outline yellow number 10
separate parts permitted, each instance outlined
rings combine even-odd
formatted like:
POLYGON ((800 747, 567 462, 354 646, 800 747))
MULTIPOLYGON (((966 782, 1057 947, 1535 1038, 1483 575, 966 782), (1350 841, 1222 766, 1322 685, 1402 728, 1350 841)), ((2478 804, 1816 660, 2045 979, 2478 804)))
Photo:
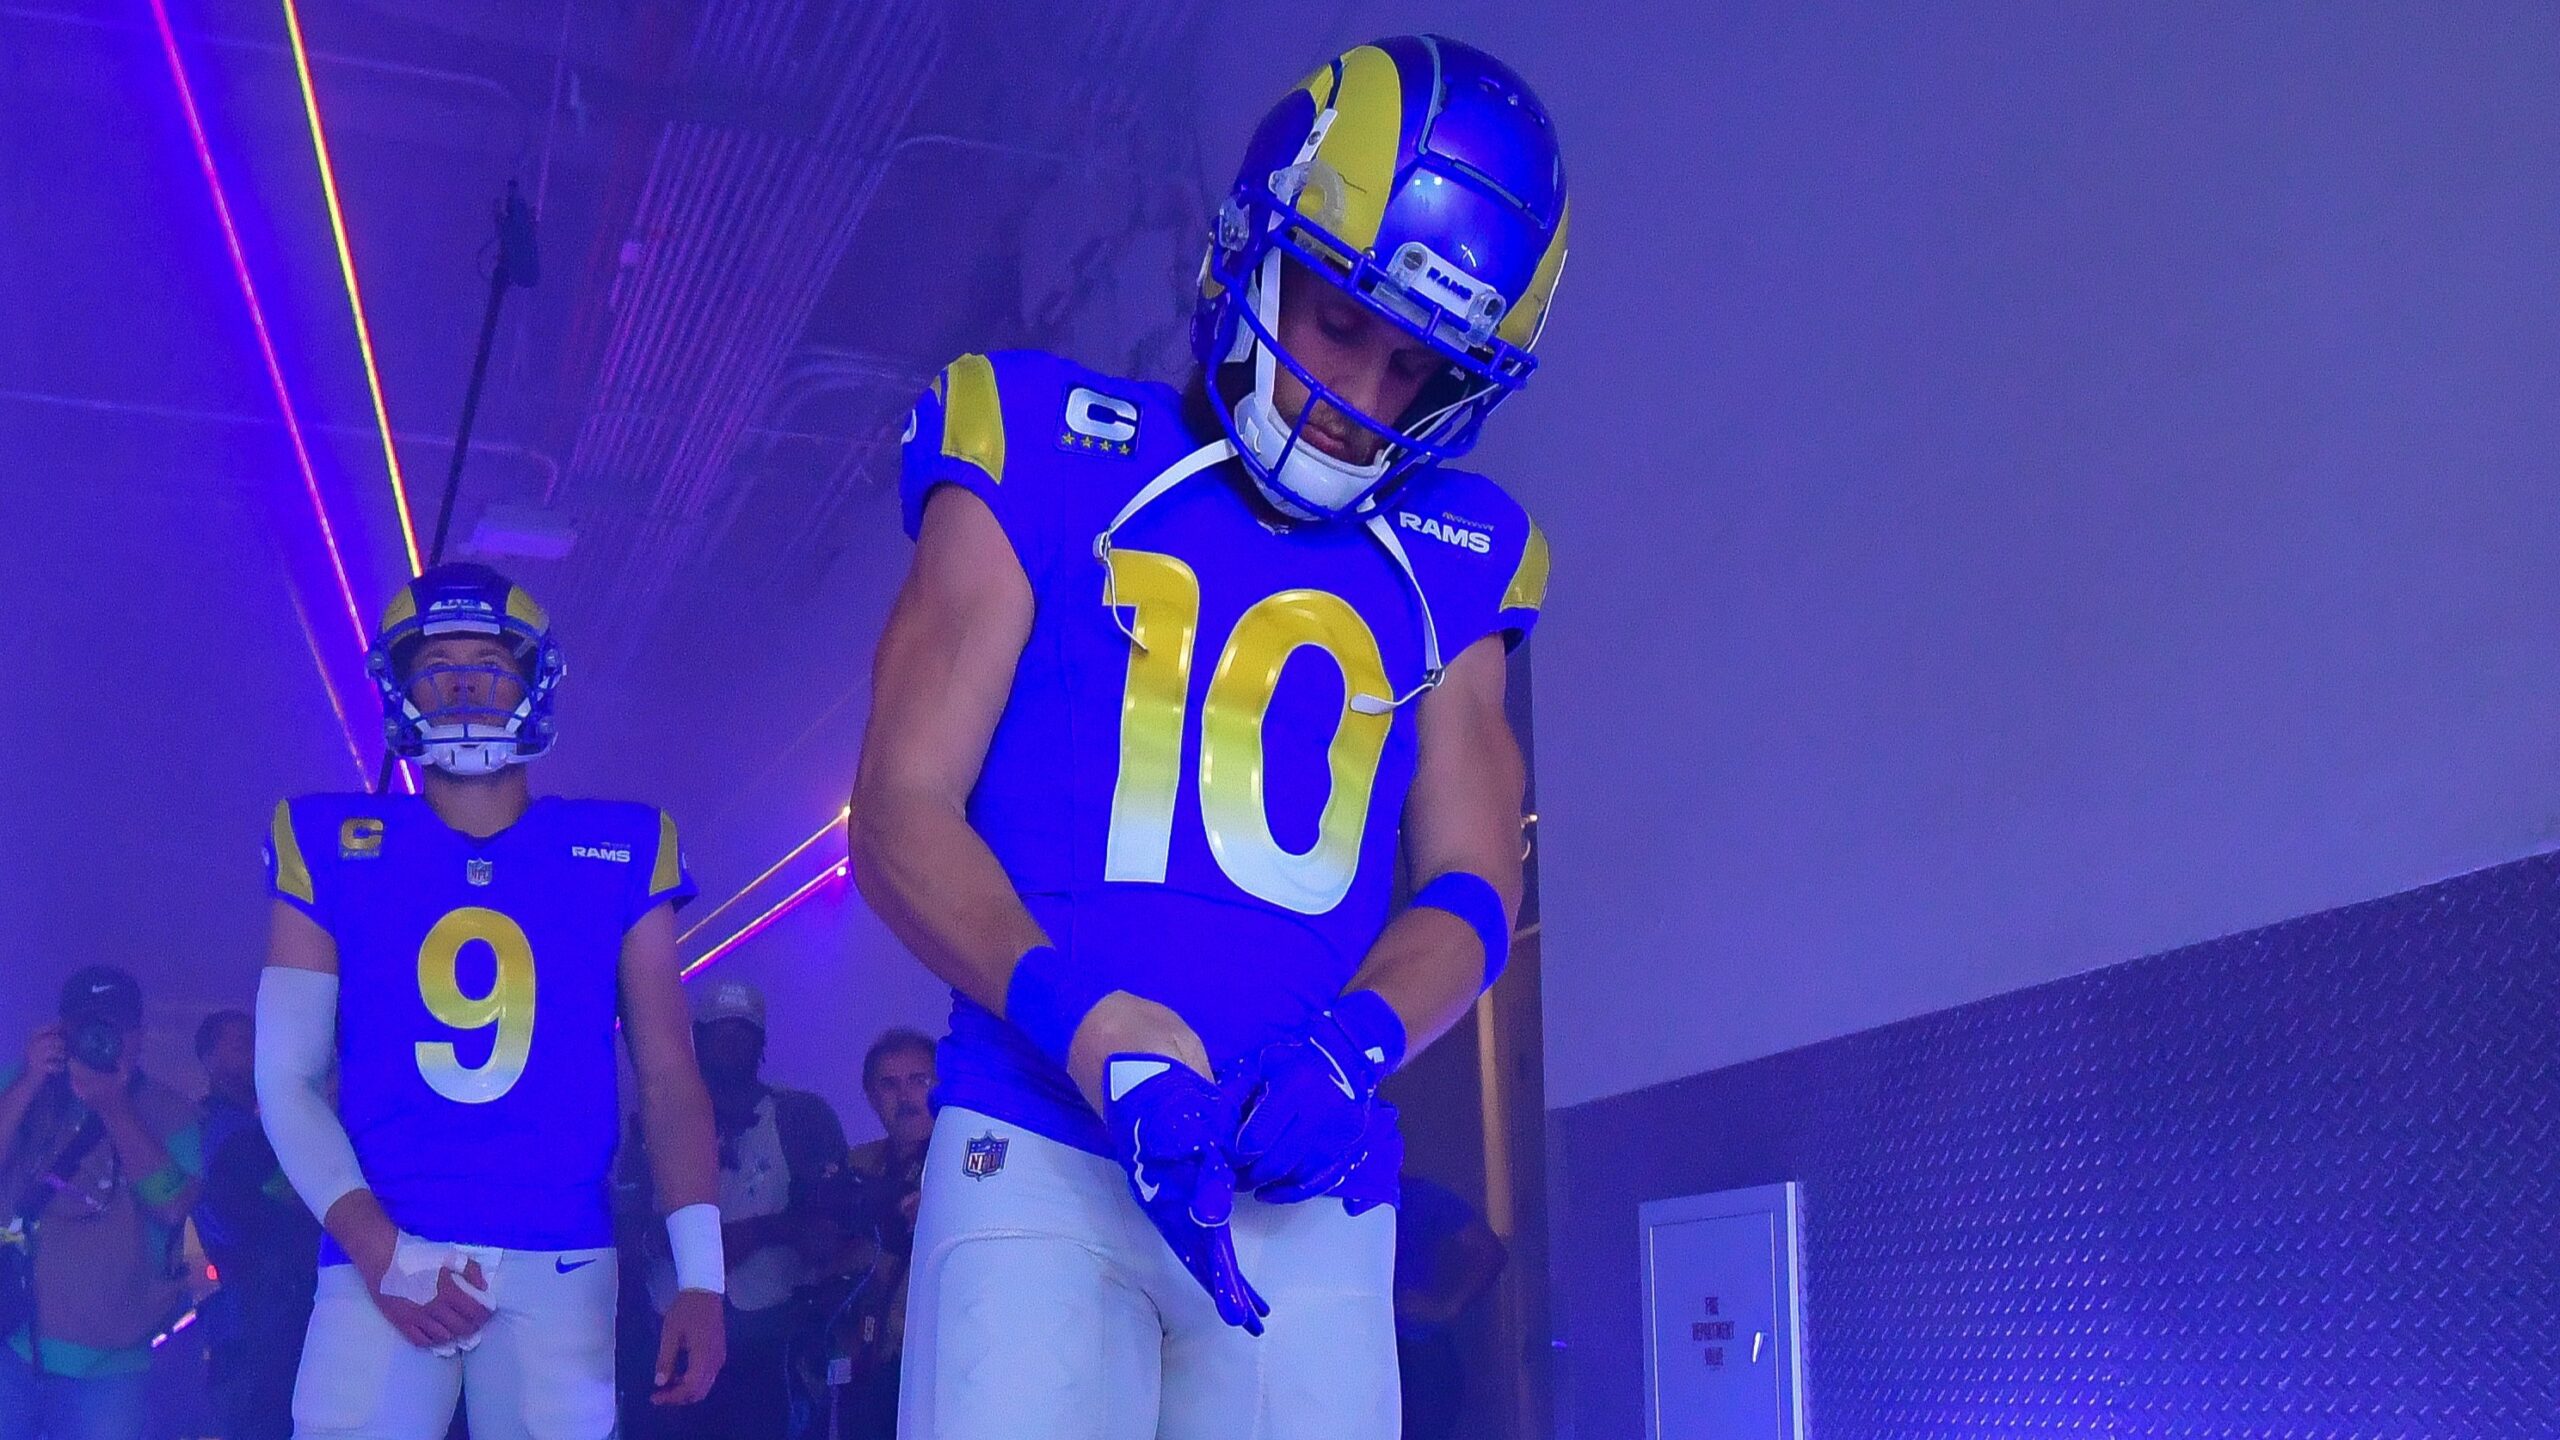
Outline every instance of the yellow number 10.
POLYGON ((498 1100, 515 1085, 526 1069, 535 1014, 534 968, 529 939, 515 920, 490 908, 464 907, 449 912, 433 926, 421 946, 418 962, 419 993, 429 1012, 440 1023, 465 1032, 496 1027, 488 1060, 477 1068, 461 1065, 452 1042, 418 1042, 414 1049, 422 1078, 442 1097, 468 1105, 498 1100), (473 941, 488 945, 495 956, 495 977, 487 994, 475 997, 461 992, 457 971, 462 949, 473 941))
MULTIPOLYGON (((1391 716, 1362 714, 1348 706, 1353 695, 1392 696, 1375 635, 1348 602, 1327 592, 1295 588, 1263 598, 1240 617, 1215 664, 1202 710, 1199 791, 1206 838, 1221 869, 1245 892, 1302 914, 1324 914, 1342 901, 1353 880, 1391 716), (1286 664, 1299 648, 1322 650, 1341 671, 1346 699, 1328 749, 1329 787, 1312 848, 1302 853, 1286 850, 1271 833, 1266 793, 1264 724, 1286 664)), ((1119 765, 1105 859, 1106 880, 1162 882, 1166 876, 1200 607, 1197 576, 1172 555, 1113 549, 1108 558, 1117 601, 1136 612, 1132 628, 1142 648, 1133 649, 1122 706, 1119 765)))

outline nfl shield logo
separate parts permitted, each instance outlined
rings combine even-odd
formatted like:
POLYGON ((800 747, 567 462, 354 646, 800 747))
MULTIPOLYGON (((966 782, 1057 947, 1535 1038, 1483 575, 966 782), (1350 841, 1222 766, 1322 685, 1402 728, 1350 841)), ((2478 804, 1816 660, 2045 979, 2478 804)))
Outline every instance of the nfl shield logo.
POLYGON ((490 859, 476 858, 469 858, 466 864, 466 872, 468 883, 475 886, 489 886, 493 880, 493 863, 490 859))
POLYGON ((1009 1141, 989 1133, 967 1142, 963 1165, 964 1173, 973 1179, 983 1179, 995 1175, 1003 1168, 1009 1141))

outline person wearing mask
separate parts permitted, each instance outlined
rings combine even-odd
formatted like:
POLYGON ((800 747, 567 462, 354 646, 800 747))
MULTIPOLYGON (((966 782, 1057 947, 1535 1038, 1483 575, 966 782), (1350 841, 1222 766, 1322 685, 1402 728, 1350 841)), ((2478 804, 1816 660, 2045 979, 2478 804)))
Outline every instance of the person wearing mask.
POLYGON ((204 1165, 194 1106, 138 1068, 143 999, 137 981, 121 968, 91 965, 72 975, 62 989, 57 1022, 40 1028, 29 1042, 24 1063, 0 1082, 0 1197, 10 1210, 0 1221, 11 1250, 0 1291, 7 1335, 0 1347, 0 1440, 136 1440, 144 1433, 151 1340, 177 1319, 185 1296, 179 1237, 204 1165))
POLYGON ((895 1440, 907 1275, 925 1156, 934 1121, 930 1100, 935 1081, 936 1042, 913 1028, 897 1027, 884 1032, 866 1051, 863 1074, 864 1094, 884 1129, 883 1137, 853 1148, 848 1165, 859 1183, 855 1240, 869 1251, 868 1272, 853 1300, 849 1333, 851 1376, 842 1411, 841 1440, 895 1440))

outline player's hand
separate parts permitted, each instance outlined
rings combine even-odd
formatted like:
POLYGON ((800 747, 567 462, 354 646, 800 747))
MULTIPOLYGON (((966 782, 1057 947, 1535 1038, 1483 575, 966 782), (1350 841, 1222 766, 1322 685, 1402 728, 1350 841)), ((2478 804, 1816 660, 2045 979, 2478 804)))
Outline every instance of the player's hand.
POLYGON ((54 1076, 63 1074, 68 1064, 67 1044, 60 1023, 49 1023, 36 1029, 30 1037, 26 1053, 26 1065, 15 1084, 31 1089, 54 1076))
POLYGON ((651 1400, 656 1405, 690 1405, 707 1397, 724 1363, 726 1341, 723 1297, 706 1290, 679 1290, 663 1318, 651 1400))
POLYGON ((1139 1206, 1187 1270, 1214 1301, 1222 1319, 1258 1337, 1270 1308, 1241 1273, 1229 1224, 1235 1197, 1235 1179, 1223 1149, 1236 1127, 1236 1113, 1227 1096, 1197 1070, 1164 1054, 1122 1053, 1107 1057, 1105 1118, 1139 1206))
POLYGON ((1080 1023, 1071 1043, 1068 1071, 1097 1115, 1107 1114, 1103 1080, 1106 1064, 1113 1056, 1123 1054, 1153 1055, 1174 1059, 1204 1078, 1212 1073, 1205 1047, 1189 1023, 1169 1007, 1124 991, 1115 991, 1096 1004, 1080 1023))
POLYGON ((370 1276, 369 1292, 378 1311, 412 1344, 427 1349, 456 1346, 471 1338, 488 1322, 492 1311, 464 1287, 486 1293, 486 1280, 475 1260, 459 1272, 448 1270, 438 1273, 435 1296, 425 1304, 382 1292, 380 1274, 370 1276))
POLYGON ((1242 1122, 1231 1147, 1240 1185, 1271 1203, 1294 1203, 1332 1192, 1367 1156, 1378 1087, 1404 1055, 1405 1037, 1400 1019, 1374 991, 1360 991, 1344 997, 1297 1036, 1266 1047, 1247 1060, 1229 1082, 1241 1092, 1242 1122))

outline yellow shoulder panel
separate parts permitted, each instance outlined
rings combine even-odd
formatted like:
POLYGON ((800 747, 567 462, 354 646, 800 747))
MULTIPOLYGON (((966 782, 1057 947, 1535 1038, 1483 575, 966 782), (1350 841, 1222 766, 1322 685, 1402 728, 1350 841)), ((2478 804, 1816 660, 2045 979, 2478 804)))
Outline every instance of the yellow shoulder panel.
POLYGON ((674 889, 681 883, 681 855, 677 829, 670 815, 661 809, 659 813, 659 842, 649 893, 655 896, 674 889))
POLYGON ((1549 582, 1550 560, 1549 545, 1542 531, 1533 520, 1519 563, 1502 599, 1500 609, 1542 609, 1549 582))
POLYGON ((973 353, 962 356, 946 368, 947 392, 941 453, 975 465, 1001 484, 1005 459, 1005 432, 994 367, 985 355, 973 353))
POLYGON ((276 866, 276 885, 279 890, 308 904, 316 904, 311 876, 294 831, 289 800, 279 801, 273 813, 271 825, 271 840, 276 866))

